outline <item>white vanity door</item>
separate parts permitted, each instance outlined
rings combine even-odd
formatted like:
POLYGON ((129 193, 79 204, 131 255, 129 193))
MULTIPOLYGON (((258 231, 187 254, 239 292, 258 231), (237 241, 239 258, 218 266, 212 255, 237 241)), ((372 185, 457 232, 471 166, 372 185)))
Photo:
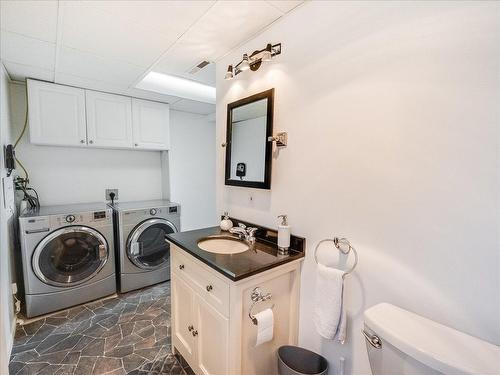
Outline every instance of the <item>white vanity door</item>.
POLYGON ((173 273, 171 278, 172 298, 172 313, 173 317, 172 321, 173 339, 175 346, 189 364, 195 363, 195 337, 193 334, 196 325, 194 312, 195 294, 194 292, 183 279, 174 273, 173 273))
POLYGON ((30 141, 35 144, 64 146, 87 146, 85 106, 85 90, 77 88, 33 80, 28 80, 27 84, 28 88, 29 119, 30 135, 30 141))
POLYGON ((168 104, 132 98, 133 128, 134 148, 156 150, 168 150, 170 145, 169 118, 169 106, 168 104))
POLYGON ((229 320, 221 314, 203 299, 205 298, 197 294, 195 303, 196 327, 197 333, 196 337, 197 353, 197 373, 207 375, 228 375, 228 356, 229 350, 228 346, 229 320))
POLYGON ((93 91, 86 90, 86 109, 87 119, 88 145, 94 147, 129 148, 133 148, 132 131, 132 99, 128 97, 93 91))

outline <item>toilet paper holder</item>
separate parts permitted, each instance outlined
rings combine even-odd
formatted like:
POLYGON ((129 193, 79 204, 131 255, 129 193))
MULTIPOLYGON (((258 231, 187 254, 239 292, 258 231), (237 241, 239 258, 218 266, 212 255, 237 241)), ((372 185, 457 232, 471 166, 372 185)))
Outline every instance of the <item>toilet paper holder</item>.
MULTIPOLYGON (((253 309, 257 303, 264 302, 268 300, 272 299, 272 295, 273 294, 269 293, 264 294, 260 288, 261 287, 255 287, 252 292, 250 297, 253 302, 249 310, 248 316, 252 321, 254 325, 258 325, 258 321, 256 318, 252 313, 253 309)), ((271 307, 272 310, 275 306, 274 302, 271 307)))

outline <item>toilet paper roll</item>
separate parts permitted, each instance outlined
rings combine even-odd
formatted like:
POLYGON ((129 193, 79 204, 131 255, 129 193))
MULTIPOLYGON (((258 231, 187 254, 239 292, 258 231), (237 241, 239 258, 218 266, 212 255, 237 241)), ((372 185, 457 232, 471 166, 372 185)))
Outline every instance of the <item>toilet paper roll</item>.
POLYGON ((256 346, 258 346, 273 339, 274 323, 274 315, 272 309, 268 308, 254 315, 257 320, 257 331, 256 346))

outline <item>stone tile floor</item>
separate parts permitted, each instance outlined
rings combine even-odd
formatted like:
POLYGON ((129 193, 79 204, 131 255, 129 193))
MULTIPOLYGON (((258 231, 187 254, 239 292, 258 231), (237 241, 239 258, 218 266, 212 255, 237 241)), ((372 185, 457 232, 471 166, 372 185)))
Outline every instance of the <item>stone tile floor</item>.
POLYGON ((115 298, 94 302, 72 308, 23 326, 18 326, 9 367, 10 375, 23 375, 48 374, 53 375, 74 374, 95 375, 108 374, 112 375, 133 374, 188 374, 193 373, 185 362, 172 354, 171 349, 170 305, 170 282, 121 295, 115 298))

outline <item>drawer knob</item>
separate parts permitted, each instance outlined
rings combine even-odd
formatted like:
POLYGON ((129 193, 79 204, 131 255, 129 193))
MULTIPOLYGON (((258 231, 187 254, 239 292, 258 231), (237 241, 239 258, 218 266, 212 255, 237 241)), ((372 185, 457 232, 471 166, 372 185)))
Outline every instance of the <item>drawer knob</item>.
POLYGON ((85 140, 81 139, 83 140, 80 140, 80 143, 83 143, 81 144, 85 143, 85 140))
POLYGON ((190 332, 193 331, 194 327, 193 325, 189 325, 188 327, 188 331, 190 332))
POLYGON ((89 143, 92 144, 94 143, 93 140, 90 140, 89 143))
POLYGON ((193 330, 192 333, 193 337, 197 336, 198 335, 198 331, 197 330, 193 330))
POLYGON ((207 292, 209 292, 213 290, 213 286, 211 285, 207 285, 206 288, 207 292))
POLYGON ((179 267, 180 270, 183 270, 185 266, 183 265, 185 264, 180 264, 179 267))

